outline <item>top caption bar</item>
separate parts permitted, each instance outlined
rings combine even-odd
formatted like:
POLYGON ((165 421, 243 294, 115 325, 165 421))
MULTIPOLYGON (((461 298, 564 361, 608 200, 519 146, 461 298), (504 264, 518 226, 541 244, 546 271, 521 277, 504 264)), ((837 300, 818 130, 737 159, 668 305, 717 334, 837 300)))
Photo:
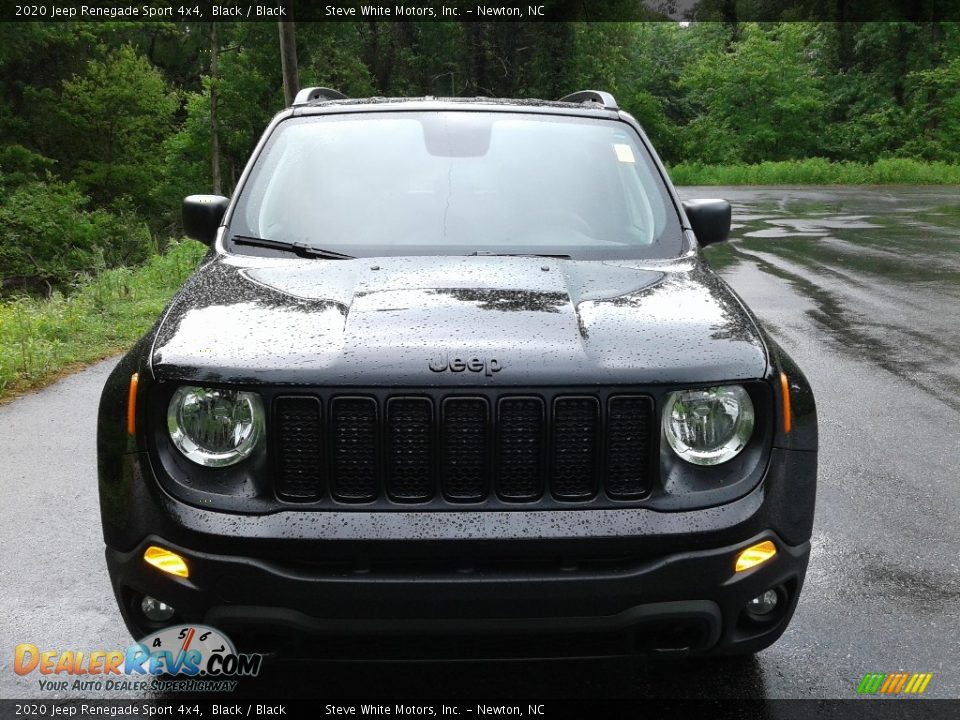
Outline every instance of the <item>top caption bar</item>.
POLYGON ((230 21, 267 22, 292 19, 298 22, 425 21, 448 22, 532 22, 677 21, 793 21, 859 22, 878 21, 941 22, 960 20, 960 4, 954 0, 703 0, 533 0, 529 2, 474 0, 412 0, 404 2, 341 0, 265 0, 179 1, 50 0, 46 2, 2 3, 0 21, 9 22, 105 22, 128 21, 204 22, 230 21))

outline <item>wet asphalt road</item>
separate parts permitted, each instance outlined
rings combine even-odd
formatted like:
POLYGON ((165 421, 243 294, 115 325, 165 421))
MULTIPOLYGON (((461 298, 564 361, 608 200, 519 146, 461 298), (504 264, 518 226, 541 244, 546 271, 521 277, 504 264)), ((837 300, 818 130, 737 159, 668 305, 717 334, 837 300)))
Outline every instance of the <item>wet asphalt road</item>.
MULTIPOLYGON (((927 697, 960 698, 960 323, 960 188, 763 188, 683 188, 684 197, 725 197, 733 202, 736 227, 731 243, 706 250, 711 261, 806 372, 817 395, 821 427, 821 468, 811 566, 796 615, 782 640, 750 661, 653 664, 640 661, 576 661, 432 664, 284 664, 241 686, 240 693, 253 697, 307 695, 334 697, 656 697, 849 698, 865 672, 932 671, 927 697)), ((100 389, 114 361, 108 361, 0 409, 0 519, 0 697, 42 697, 35 678, 23 679, 12 672, 13 647, 23 641, 54 650, 124 648, 130 642, 114 604, 103 560, 95 485, 95 415, 100 389)))

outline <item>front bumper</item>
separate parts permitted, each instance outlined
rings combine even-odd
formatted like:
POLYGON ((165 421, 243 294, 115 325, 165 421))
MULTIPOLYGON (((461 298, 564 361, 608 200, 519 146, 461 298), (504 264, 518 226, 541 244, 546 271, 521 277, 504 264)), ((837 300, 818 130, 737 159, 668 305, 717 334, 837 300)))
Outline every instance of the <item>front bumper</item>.
POLYGON ((755 651, 767 646, 782 634, 796 606, 809 555, 809 543, 791 547, 769 531, 729 547, 681 553, 637 561, 609 559, 607 568, 559 560, 555 567, 486 570, 481 567, 377 567, 331 568, 298 561, 269 560, 196 552, 151 536, 128 554, 107 549, 107 560, 118 601, 131 632, 139 637, 155 629, 136 609, 145 593, 176 607, 179 621, 207 623, 233 636, 241 649, 327 657, 507 657, 588 656, 642 653, 692 654, 755 651), (141 561, 144 549, 150 544, 168 547, 188 559, 190 579, 164 575, 141 561), (779 547, 777 555, 762 566, 736 574, 732 564, 740 550, 769 538, 779 547), (781 602, 771 615, 761 620, 745 611, 747 601, 770 588, 778 588, 781 602))
POLYGON ((816 453, 774 449, 763 481, 747 495, 726 505, 689 512, 660 512, 644 509, 484 512, 287 512, 264 515, 235 515, 189 506, 167 495, 154 480, 145 454, 124 455, 121 492, 101 493, 108 568, 124 619, 135 638, 157 629, 137 610, 143 594, 154 596, 178 609, 175 621, 207 623, 230 634, 240 650, 335 658, 580 657, 638 653, 705 654, 753 652, 768 646, 782 634, 793 613, 807 567, 815 491, 816 453), (148 545, 160 545, 185 556, 190 568, 189 580, 163 574, 141 560, 148 545), (766 539, 774 540, 779 553, 766 564, 735 574, 734 559, 740 550, 766 539), (744 611, 747 601, 774 587, 781 597, 775 612, 762 621, 744 611))

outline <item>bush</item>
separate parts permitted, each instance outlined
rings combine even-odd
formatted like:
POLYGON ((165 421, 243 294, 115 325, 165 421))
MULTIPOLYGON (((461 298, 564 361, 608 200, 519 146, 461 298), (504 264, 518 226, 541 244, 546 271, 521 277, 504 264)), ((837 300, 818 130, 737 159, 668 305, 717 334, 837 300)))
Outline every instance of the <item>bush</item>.
POLYGON ((149 255, 151 247, 150 235, 146 227, 129 208, 120 206, 115 214, 105 210, 87 211, 88 198, 73 185, 49 178, 25 182, 0 201, 0 289, 35 291, 41 289, 51 292, 56 287, 63 288, 76 279, 78 273, 95 271, 111 266, 142 261, 149 255))
POLYGON ((50 180, 29 182, 18 187, 0 205, 0 265, 3 269, 3 288, 8 289, 12 287, 32 288, 41 283, 52 284, 64 284, 71 280, 75 271, 104 264, 102 256, 98 257, 97 228, 95 221, 85 209, 87 199, 74 185, 50 180))

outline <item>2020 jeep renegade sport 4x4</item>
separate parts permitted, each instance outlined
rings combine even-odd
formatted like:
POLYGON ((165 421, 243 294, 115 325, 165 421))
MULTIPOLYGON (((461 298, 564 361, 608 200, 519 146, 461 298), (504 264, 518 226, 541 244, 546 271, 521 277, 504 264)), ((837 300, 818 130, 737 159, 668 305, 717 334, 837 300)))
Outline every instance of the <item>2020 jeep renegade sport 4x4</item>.
POLYGON ((800 370, 702 258, 701 246, 727 238, 731 207, 721 200, 680 201, 642 128, 606 93, 585 90, 557 101, 450 98, 351 100, 323 88, 310 88, 271 122, 230 198, 191 195, 182 205, 185 231, 211 248, 156 324, 117 365, 103 391, 99 414, 99 488, 108 567, 122 616, 136 637, 177 622, 203 622, 229 633, 243 649, 356 657, 751 653, 778 639, 795 609, 808 561, 815 495, 817 434, 814 398, 800 370))

